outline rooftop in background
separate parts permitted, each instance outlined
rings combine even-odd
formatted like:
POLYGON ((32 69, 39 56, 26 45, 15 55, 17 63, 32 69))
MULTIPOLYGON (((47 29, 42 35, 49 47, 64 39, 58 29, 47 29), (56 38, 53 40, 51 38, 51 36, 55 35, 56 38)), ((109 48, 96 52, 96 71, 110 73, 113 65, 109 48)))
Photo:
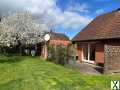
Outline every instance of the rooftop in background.
POLYGON ((62 33, 51 32, 51 39, 54 40, 64 40, 69 41, 69 37, 62 33))
POLYGON ((120 38, 120 8, 116 10, 105 14, 101 15, 96 18, 89 24, 80 32, 71 40, 74 41, 83 41, 96 40, 111 39, 120 38))

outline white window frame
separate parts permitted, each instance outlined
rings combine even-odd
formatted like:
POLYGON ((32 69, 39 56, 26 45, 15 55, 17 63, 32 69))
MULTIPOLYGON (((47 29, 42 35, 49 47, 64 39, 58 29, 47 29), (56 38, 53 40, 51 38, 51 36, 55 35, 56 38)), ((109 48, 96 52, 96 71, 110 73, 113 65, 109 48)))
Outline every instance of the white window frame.
POLYGON ((87 44, 88 52, 88 59, 86 59, 88 60, 84 59, 83 48, 85 47, 82 47, 82 61, 89 63, 95 64, 94 63, 95 61, 90 60, 90 44, 87 44))

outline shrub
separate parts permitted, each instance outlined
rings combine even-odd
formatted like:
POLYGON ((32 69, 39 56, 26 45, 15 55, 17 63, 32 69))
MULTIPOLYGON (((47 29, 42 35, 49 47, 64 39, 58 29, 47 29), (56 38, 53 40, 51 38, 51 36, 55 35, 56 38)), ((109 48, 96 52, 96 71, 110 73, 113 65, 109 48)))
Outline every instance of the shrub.
POLYGON ((48 46, 48 60, 57 64, 59 64, 63 65, 67 63, 67 47, 60 45, 58 46, 48 46))

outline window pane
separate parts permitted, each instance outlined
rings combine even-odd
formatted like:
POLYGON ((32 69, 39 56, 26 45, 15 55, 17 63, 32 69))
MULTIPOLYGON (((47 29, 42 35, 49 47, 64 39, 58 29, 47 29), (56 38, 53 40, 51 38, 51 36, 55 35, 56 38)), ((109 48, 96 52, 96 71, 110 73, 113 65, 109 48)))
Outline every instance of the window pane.
POLYGON ((83 49, 83 57, 86 61, 88 58, 88 46, 84 46, 83 49))

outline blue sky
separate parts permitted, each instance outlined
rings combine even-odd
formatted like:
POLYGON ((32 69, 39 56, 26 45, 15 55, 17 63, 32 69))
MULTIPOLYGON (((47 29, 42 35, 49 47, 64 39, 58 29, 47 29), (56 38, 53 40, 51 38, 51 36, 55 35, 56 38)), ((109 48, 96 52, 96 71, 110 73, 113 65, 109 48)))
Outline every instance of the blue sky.
MULTIPOLYGON (((74 9, 75 6, 76 5, 80 5, 80 6, 85 5, 85 7, 83 9, 85 10, 81 11, 77 10, 77 7, 76 10, 73 10, 73 12, 77 13, 81 16, 86 17, 90 17, 91 20, 95 18, 95 17, 104 13, 112 11, 118 9, 116 8, 120 8, 120 0, 57 0, 56 5, 57 3, 57 7, 59 7, 63 12, 67 11, 69 7, 73 6, 74 9)), ((61 25, 60 25, 54 30, 57 32, 65 33, 66 34, 71 38, 75 36, 79 31, 87 25, 87 23, 84 25, 80 25, 80 27, 74 28, 70 27, 66 28, 61 25)), ((79 9, 81 7, 78 7, 78 8, 79 9)))

